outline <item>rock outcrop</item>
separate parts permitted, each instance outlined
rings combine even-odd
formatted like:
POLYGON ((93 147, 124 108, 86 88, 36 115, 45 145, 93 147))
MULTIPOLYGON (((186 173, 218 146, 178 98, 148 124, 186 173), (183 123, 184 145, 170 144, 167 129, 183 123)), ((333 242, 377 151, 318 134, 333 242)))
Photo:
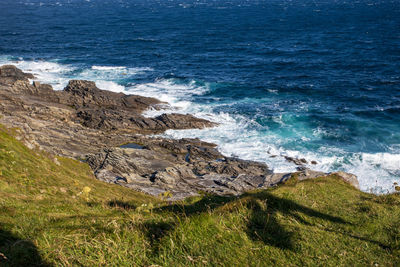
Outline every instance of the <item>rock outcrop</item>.
MULTIPOLYGON (((249 190, 274 186, 290 178, 293 173, 273 173, 266 164, 227 157, 218 152, 216 145, 193 139, 172 140, 158 137, 152 137, 147 134, 160 133, 168 129, 180 129, 214 127, 215 123, 189 115, 179 114, 165 114, 152 118, 142 116, 143 110, 168 105, 156 99, 101 90, 91 81, 72 80, 63 91, 54 91, 51 86, 37 82, 30 83, 29 79, 34 79, 33 75, 25 73, 13 66, 7 65, 0 68, 0 123, 10 127, 19 129, 21 138, 29 147, 42 149, 53 154, 85 160, 92 168, 96 177, 101 180, 121 185, 153 195, 163 195, 167 192, 170 199, 179 199, 205 192, 222 195, 227 194, 237 195, 249 190)), ((297 179, 310 179, 326 174, 307 169, 304 165, 305 159, 286 158, 298 166, 299 170, 296 174, 297 179)), ((335 173, 356 187, 358 185, 356 176, 344 173, 335 173)))
POLYGON ((87 155, 87 161, 94 171, 97 177, 101 180, 113 183, 121 184, 134 189, 155 195, 161 194, 166 191, 170 192, 174 200, 197 194, 199 192, 207 192, 217 194, 239 194, 247 190, 271 186, 280 180, 271 180, 272 173, 265 164, 226 157, 219 153, 213 144, 205 143, 195 139, 171 140, 156 138, 147 138, 137 137, 134 141, 141 144, 132 148, 119 148, 105 149, 99 153, 87 155))
POLYGON ((12 65, 5 65, 1 67, 0 68, 0 84, 2 84, 7 85, 12 84, 17 81, 29 81, 29 79, 34 79, 34 76, 31 74, 22 72, 21 70, 12 65))
POLYGON ((63 94, 67 96, 62 101, 73 106, 77 109, 84 107, 87 108, 97 108, 113 110, 121 110, 133 112, 139 114, 151 106, 153 106, 162 103, 156 99, 152 98, 133 95, 126 95, 122 93, 116 93, 99 89, 94 82, 82 80, 71 80, 65 88, 63 94))

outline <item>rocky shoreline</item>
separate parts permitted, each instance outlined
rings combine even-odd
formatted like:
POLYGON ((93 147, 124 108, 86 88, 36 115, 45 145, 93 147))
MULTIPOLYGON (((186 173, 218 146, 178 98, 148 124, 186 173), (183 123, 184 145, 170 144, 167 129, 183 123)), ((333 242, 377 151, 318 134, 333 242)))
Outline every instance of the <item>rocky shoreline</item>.
MULTIPOLYGON (((142 112, 150 108, 160 109, 167 104, 156 99, 101 90, 92 81, 71 80, 63 91, 56 91, 49 85, 30 81, 35 76, 24 72, 11 65, 5 65, 0 68, 0 123, 10 128, 18 129, 18 136, 28 147, 41 149, 53 155, 69 157, 86 161, 92 169, 97 179, 110 183, 118 184, 141 192, 174 200, 197 195, 201 192, 223 195, 238 195, 249 190, 274 186, 285 181, 294 175, 300 180, 324 176, 328 174, 311 170, 305 167, 304 159, 286 158, 298 166, 298 173, 273 173, 266 164, 227 157, 218 152, 215 144, 207 143, 197 139, 185 139, 175 140, 151 136, 152 134, 161 133, 168 129, 183 129, 215 127, 215 123, 189 115, 177 114, 165 114, 152 118, 143 117, 142 112)), ((358 188, 358 182, 355 175, 339 172, 335 174, 358 188)))

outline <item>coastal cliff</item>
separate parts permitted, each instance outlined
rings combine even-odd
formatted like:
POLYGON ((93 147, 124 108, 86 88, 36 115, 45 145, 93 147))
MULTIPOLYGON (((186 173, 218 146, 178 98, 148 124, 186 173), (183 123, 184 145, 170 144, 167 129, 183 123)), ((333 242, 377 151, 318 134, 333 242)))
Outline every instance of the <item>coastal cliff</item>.
MULTIPOLYGON (((165 114, 152 118, 143 117, 142 112, 150 108, 161 109, 169 104, 152 98, 100 90, 92 81, 71 80, 63 91, 56 91, 49 85, 29 81, 35 76, 23 72, 14 66, 6 65, 0 68, 0 123, 11 128, 18 128, 20 137, 29 148, 37 147, 54 155, 79 159, 88 163, 99 180, 120 185, 155 196, 168 195, 170 200, 178 200, 204 192, 220 195, 239 195, 250 190, 272 187, 284 182, 293 176, 301 180, 325 176, 329 174, 311 170, 303 166, 304 159, 286 158, 298 166, 299 171, 295 173, 273 173, 266 164, 227 157, 218 152, 216 145, 196 139, 187 139, 175 140, 151 136, 169 129, 182 129, 216 127, 215 123, 189 115, 177 114, 165 114)), ((359 183, 354 175, 340 172, 334 173, 357 188, 359 183)))
POLYGON ((121 114, 147 121, 140 112, 149 106, 160 104, 158 100, 99 91, 91 82, 71 81, 68 90, 54 91, 47 85, 28 82, 33 77, 13 67, 0 67, 0 266, 100 266, 104 265, 123 266, 339 266, 396 266, 400 258, 400 234, 398 230, 400 214, 400 194, 392 194, 379 196, 362 192, 348 182, 356 183, 355 177, 346 173, 324 174, 305 169, 301 165, 303 159, 288 158, 304 170, 295 173, 273 174, 265 164, 226 157, 217 152, 215 145, 194 139, 173 140, 149 136, 148 133, 158 133, 162 127, 186 127, 183 120, 201 127, 215 127, 214 123, 179 114, 179 122, 175 122, 172 115, 163 115, 171 119, 161 124, 157 118, 149 119, 156 124, 137 124, 130 120, 117 119, 118 110, 116 106, 121 106, 121 114), (79 111, 106 109, 101 123, 90 124, 91 119, 81 119, 79 111), (112 125, 121 127, 122 122, 127 123, 122 129, 114 129, 112 125))

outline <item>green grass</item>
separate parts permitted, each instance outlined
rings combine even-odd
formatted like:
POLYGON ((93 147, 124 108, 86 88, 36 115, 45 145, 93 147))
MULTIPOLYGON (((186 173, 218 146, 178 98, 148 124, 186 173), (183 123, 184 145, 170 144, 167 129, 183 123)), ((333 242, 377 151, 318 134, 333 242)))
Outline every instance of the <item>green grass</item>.
POLYGON ((0 127, 0 266, 32 266, 36 265, 61 266, 148 266, 152 265, 167 266, 369 266, 400 266, 400 195, 377 196, 361 192, 335 177, 322 178, 300 182, 293 180, 288 184, 269 190, 256 191, 239 197, 204 196, 173 203, 162 201, 122 187, 97 181, 86 164, 70 159, 60 158, 56 160, 42 152, 29 150, 13 137, 9 130, 0 127))

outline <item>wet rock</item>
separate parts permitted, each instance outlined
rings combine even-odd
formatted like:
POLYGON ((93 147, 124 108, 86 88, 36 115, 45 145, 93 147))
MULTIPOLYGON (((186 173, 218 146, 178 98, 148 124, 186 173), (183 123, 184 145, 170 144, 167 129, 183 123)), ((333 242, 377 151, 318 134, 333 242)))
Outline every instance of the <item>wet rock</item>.
POLYGON ((300 159, 288 156, 284 156, 284 157, 287 161, 295 164, 299 166, 301 166, 307 163, 308 162, 304 159, 300 159))
POLYGON ((125 148, 140 149, 144 149, 147 147, 134 143, 130 143, 122 145, 121 144, 120 148, 125 148))
POLYGON ((297 169, 295 170, 299 171, 303 171, 307 169, 305 166, 299 166, 295 168, 297 169))

